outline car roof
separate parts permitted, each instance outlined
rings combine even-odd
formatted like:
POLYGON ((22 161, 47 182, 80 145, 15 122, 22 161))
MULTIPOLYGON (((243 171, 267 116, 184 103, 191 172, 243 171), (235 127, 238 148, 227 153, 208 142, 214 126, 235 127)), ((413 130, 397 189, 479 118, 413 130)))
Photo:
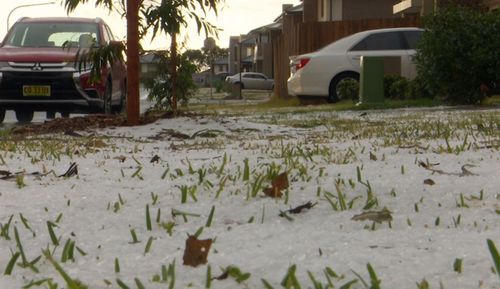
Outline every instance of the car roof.
POLYGON ((98 18, 94 18, 72 17, 33 17, 35 18, 29 17, 25 17, 20 19, 16 22, 27 23, 52 23, 56 22, 71 23, 98 23, 103 22, 102 19, 98 18))

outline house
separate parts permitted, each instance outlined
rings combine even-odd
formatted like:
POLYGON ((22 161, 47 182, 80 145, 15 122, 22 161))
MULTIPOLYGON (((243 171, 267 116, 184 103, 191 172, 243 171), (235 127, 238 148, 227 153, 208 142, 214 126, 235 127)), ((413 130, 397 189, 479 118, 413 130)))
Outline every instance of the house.
POLYGON ((227 73, 229 69, 229 60, 228 56, 224 56, 226 57, 221 57, 214 60, 213 65, 213 71, 214 75, 216 75, 222 73, 227 73))
POLYGON ((434 13, 436 9, 444 5, 451 4, 457 4, 470 5, 481 4, 490 10, 500 9, 500 0, 478 0, 474 1, 464 0, 403 0, 393 5, 393 12, 395 15, 416 14, 424 15, 427 14, 434 13))
POLYGON ((338 21, 371 19, 388 18, 395 17, 392 11, 393 5, 400 1, 397 0, 302 0, 304 7, 303 22, 315 22, 338 21))
POLYGON ((238 36, 231 36, 228 49, 229 53, 228 66, 228 71, 229 75, 233 75, 240 72, 247 71, 252 71, 252 65, 256 39, 252 36, 247 37, 247 35, 242 35, 238 36))
POLYGON ((273 76, 273 53, 271 39, 271 31, 277 30, 281 30, 281 23, 276 22, 251 30, 246 36, 255 40, 254 46, 251 51, 252 55, 247 59, 252 62, 251 71, 255 72, 259 72, 271 77, 273 76))
POLYGON ((160 61, 155 51, 146 51, 144 54, 140 55, 139 59, 140 69, 140 77, 141 81, 146 79, 150 79, 155 77, 158 72, 158 65, 160 61))

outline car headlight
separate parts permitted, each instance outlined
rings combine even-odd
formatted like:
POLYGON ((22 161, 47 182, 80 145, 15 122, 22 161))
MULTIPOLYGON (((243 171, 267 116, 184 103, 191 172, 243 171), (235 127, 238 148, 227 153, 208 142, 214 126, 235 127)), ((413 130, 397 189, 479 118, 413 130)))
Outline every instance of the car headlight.
POLYGON ((77 72, 81 73, 85 73, 90 72, 93 66, 92 63, 84 62, 67 62, 65 65, 65 67, 72 68, 76 70, 77 72))

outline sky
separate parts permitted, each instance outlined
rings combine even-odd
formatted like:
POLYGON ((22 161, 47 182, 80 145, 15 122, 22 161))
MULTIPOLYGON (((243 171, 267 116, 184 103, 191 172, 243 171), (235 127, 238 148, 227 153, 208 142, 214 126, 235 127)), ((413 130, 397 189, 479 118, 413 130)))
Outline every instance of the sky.
MULTIPOLYGON (((223 30, 219 33, 219 37, 216 41, 219 47, 227 47, 229 42, 229 36, 244 34, 255 28, 272 23, 275 18, 279 16, 282 10, 282 4, 299 4, 300 0, 227 0, 222 4, 217 17, 212 13, 208 16, 211 22, 223 30)), ((117 39, 125 39, 126 33, 126 21, 116 13, 108 14, 103 8, 95 8, 94 5, 88 3, 80 7, 69 16, 88 17, 101 17, 106 21, 113 31, 117 39)), ((13 11, 9 20, 11 26, 18 18, 25 16, 31 17, 52 16, 67 16, 62 4, 62 0, 55 0, 55 4, 20 8, 13 11)), ((0 37, 3 39, 7 31, 7 19, 10 12, 17 7, 21 5, 50 2, 46 0, 35 1, 35 0, 14 1, 0 0, 2 7, 0 11, 0 19, 6 19, 0 25, 0 37)), ((184 42, 188 48, 198 49, 202 47, 205 37, 204 33, 198 35, 195 25, 190 25, 186 33, 179 39, 184 42)), ((147 49, 163 49, 167 47, 169 43, 162 37, 157 37, 153 42, 149 41, 143 41, 143 47, 147 49)), ((93 3, 92 0, 88 2, 93 3)))
POLYGON ((500 284, 487 243, 490 238, 500 250, 499 109, 437 108, 371 110, 361 117, 359 111, 334 111, 325 107, 283 108, 279 110, 247 108, 245 112, 217 110, 217 114, 205 114, 165 119, 144 126, 107 128, 74 132, 60 121, 58 126, 71 132, 29 137, 24 143, 22 136, 5 134, 0 137, 0 222, 0 288, 49 288, 48 284, 29 286, 31 282, 56 282, 59 288, 69 288, 41 252, 48 249, 67 275, 84 283, 91 289, 145 288, 166 289, 175 278, 175 289, 207 289, 264 288, 262 278, 277 289, 287 273, 305 288, 314 288, 310 275, 325 288, 340 288, 354 279, 351 289, 374 288, 393 288, 500 289, 500 284), (193 250, 186 248, 187 238, 199 231, 199 240, 212 240, 211 246, 204 244, 193 250), (61 177, 73 161, 77 167, 77 175, 61 177), (167 273, 162 284, 162 266, 175 268, 175 277, 167 273), (262 189, 272 187, 267 193, 282 192, 281 198, 267 197, 262 189), (9 270, 8 264, 22 247, 23 253, 9 270), (272 177, 285 172, 289 182, 278 181, 272 177), (185 260, 201 260, 197 267, 183 265, 185 260), (4 180, 7 171, 19 175, 4 180), (368 263, 377 277, 370 278, 368 263), (33 263, 33 271, 22 263, 33 263), (222 274, 233 266, 232 274, 222 274), (372 279, 381 280, 377 287, 372 279), (127 286, 118 286, 118 280, 127 286))

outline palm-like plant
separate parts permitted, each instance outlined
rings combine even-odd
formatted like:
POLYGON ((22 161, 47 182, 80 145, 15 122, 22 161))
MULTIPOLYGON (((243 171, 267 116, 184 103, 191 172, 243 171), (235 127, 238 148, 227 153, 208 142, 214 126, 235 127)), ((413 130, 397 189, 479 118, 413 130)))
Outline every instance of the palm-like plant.
MULTIPOLYGON (((170 85, 171 109, 175 112, 177 109, 177 97, 176 93, 177 81, 177 70, 179 63, 177 36, 181 31, 181 29, 188 26, 187 18, 193 19, 196 22, 199 34, 203 28, 205 34, 217 34, 218 29, 207 21, 204 17, 198 15, 195 10, 198 9, 202 11, 204 16, 208 10, 212 10, 217 14, 217 5, 220 0, 162 0, 160 1, 152 1, 148 7, 142 5, 141 12, 145 21, 145 25, 143 29, 148 29, 152 28, 153 38, 162 32, 167 34, 171 37, 170 54, 170 80, 173 85, 170 85)), ((142 31, 141 35, 145 35, 145 31, 142 31)))
MULTIPOLYGON (((206 35, 213 34, 217 35, 218 29, 207 21, 205 17, 211 10, 217 15, 217 6, 225 0, 135 0, 139 6, 140 13, 139 17, 140 29, 140 38, 144 37, 148 31, 152 30, 153 39, 163 32, 171 37, 170 54, 171 59, 170 64, 170 91, 171 101, 170 106, 174 113, 177 109, 177 99, 176 94, 178 61, 178 46, 177 37, 180 33, 182 29, 188 27, 188 19, 195 20, 199 34, 203 30, 206 35)), ((116 6, 114 0, 63 0, 64 6, 68 13, 73 12, 80 4, 84 4, 90 1, 94 1, 95 5, 103 7, 110 11, 121 11, 123 16, 126 16, 125 2, 134 0, 121 0, 119 6, 116 6)), ((92 60, 99 61, 100 57, 100 63, 107 62, 102 59, 109 59, 109 49, 99 48, 92 53, 92 60)), ((138 85, 138 81, 133 82, 138 85)))

